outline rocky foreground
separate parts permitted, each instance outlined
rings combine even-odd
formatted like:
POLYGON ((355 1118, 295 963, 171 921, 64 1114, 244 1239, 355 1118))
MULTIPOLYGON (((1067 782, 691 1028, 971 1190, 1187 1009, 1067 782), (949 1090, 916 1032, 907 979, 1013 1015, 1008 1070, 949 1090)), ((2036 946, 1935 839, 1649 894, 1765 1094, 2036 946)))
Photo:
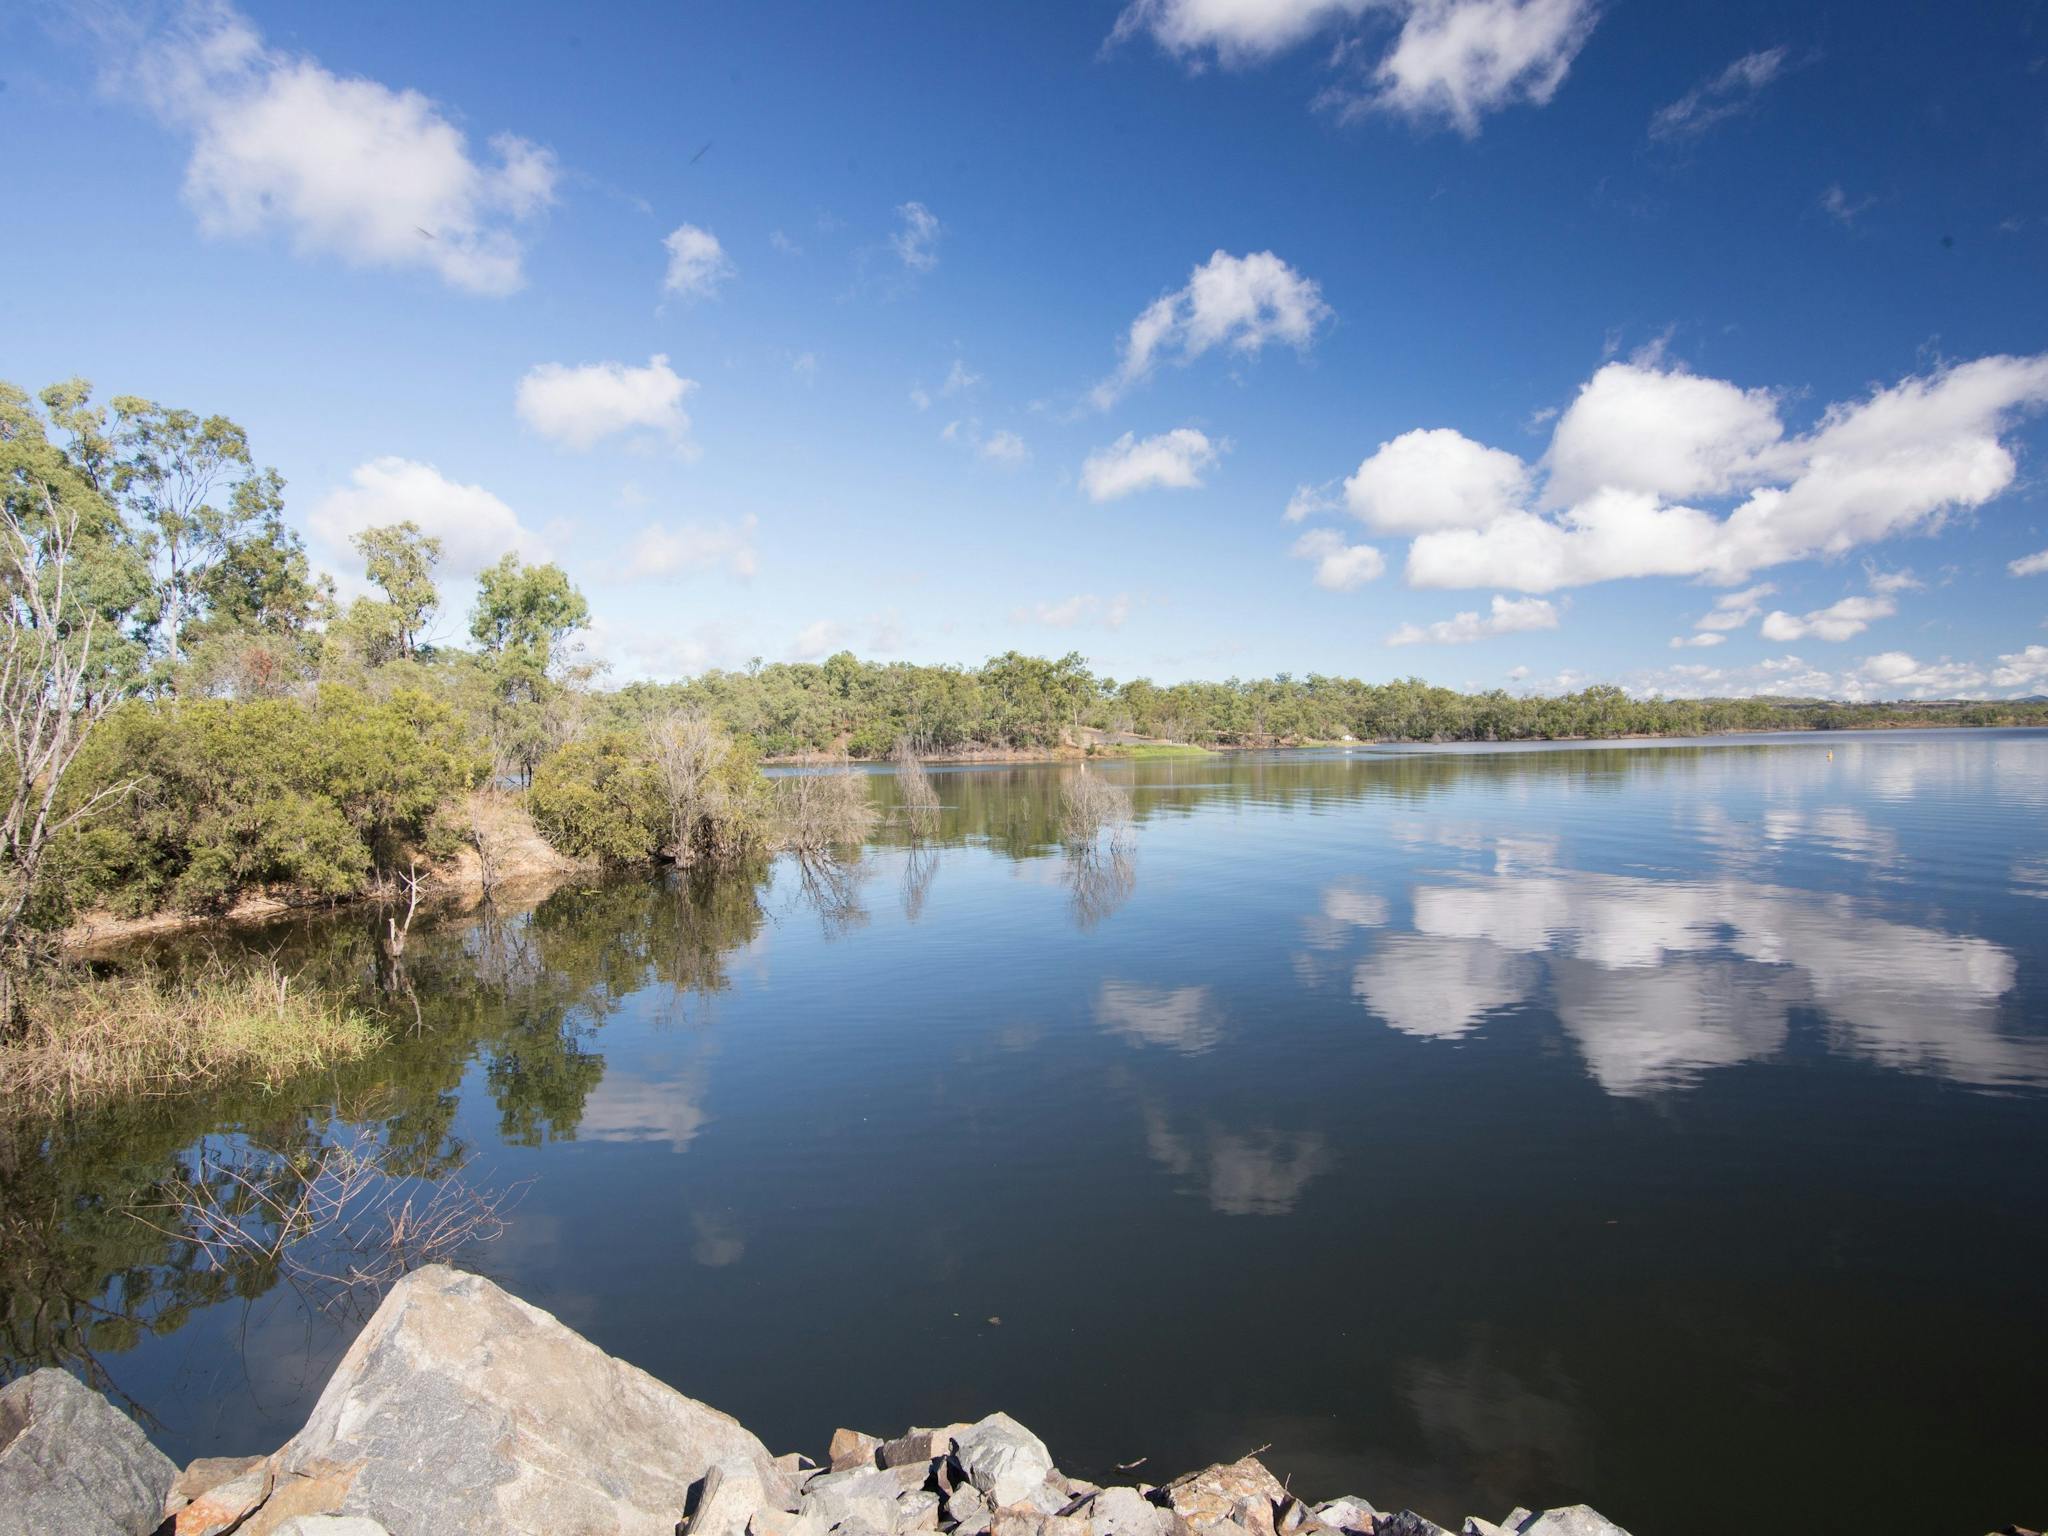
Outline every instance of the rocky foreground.
MULTIPOLYGON (((669 1388, 481 1277, 433 1265, 395 1285, 340 1363, 300 1433, 270 1456, 201 1459, 181 1472, 125 1415, 63 1371, 43 1369, 0 1390, 0 1536, 652 1536, 1199 1536, 1451 1536, 1447 1529, 1413 1512, 1383 1513, 1355 1496, 1308 1506, 1252 1457, 1160 1484, 1105 1488, 1060 1474, 1039 1438, 1004 1414, 885 1439, 840 1429, 823 1466, 799 1454, 776 1456, 736 1421, 669 1388)), ((1464 1520, 1460 1536, 1628 1536, 1588 1507, 1464 1520)))

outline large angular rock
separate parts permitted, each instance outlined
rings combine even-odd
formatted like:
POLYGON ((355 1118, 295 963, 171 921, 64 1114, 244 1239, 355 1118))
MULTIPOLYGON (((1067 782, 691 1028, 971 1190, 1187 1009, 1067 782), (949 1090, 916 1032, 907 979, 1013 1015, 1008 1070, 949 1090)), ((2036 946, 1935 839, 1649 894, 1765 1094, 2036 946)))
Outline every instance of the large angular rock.
POLYGON ((1087 1512, 1094 1536, 1168 1536, 1169 1513, 1147 1500, 1132 1487, 1116 1487, 1103 1490, 1090 1502, 1087 1512))
POLYGON ((174 1522, 174 1536, 222 1536, 237 1526, 269 1496, 274 1479, 266 1463, 259 1461, 240 1475, 212 1485, 177 1511, 174 1522))
POLYGON ((878 1437, 842 1427, 834 1431, 828 1451, 828 1463, 831 1471, 839 1472, 861 1467, 877 1466, 877 1453, 884 1443, 878 1437))
POLYGON ((262 1456, 198 1458, 187 1465, 174 1481, 166 1500, 166 1514, 173 1514, 211 1490, 262 1468, 269 1458, 262 1456))
POLYGON ((953 1429, 914 1429, 899 1438, 882 1443, 875 1452, 876 1458, 883 1467, 894 1467, 932 1461, 950 1454, 953 1444, 953 1429))
POLYGON ((1579 1504, 1545 1511, 1520 1525, 1521 1536, 1629 1536, 1624 1529, 1603 1517, 1587 1505, 1579 1504))
MULTIPOLYGON (((793 1489, 760 1441, 729 1417, 668 1388, 641 1370, 611 1357, 555 1319, 482 1278, 436 1264, 414 1272, 395 1285, 337 1367, 304 1428, 274 1457, 282 1494, 298 1503, 310 1482, 331 1487, 324 1505, 292 1512, 368 1516, 402 1536, 672 1536, 696 1486, 716 1467, 729 1482, 757 1487, 759 1504, 793 1508, 793 1489)), ((742 1536, 746 1516, 727 1513, 691 1536, 742 1536)))
POLYGON ((276 1536, 390 1536, 382 1523, 363 1517, 322 1515, 295 1516, 277 1528, 276 1536))
POLYGON ((1007 1414, 999 1412, 981 1419, 955 1436, 954 1456, 966 1477, 987 1499, 993 1509, 1035 1502, 1045 1488, 1048 1476, 1054 1472, 1054 1463, 1044 1443, 1007 1414))
POLYGON ((166 1500, 178 1470, 132 1420, 63 1370, 45 1367, 0 1389, 0 1536, 147 1536, 162 1522, 166 1500))
POLYGON ((993 1517, 990 1536, 1091 1536, 1089 1522, 1082 1518, 1052 1515, 1027 1507, 1011 1507, 998 1510, 993 1517))
POLYGON ((991 1511, 986 1499, 971 1482, 963 1482, 948 1495, 945 1504, 945 1517, 955 1525, 955 1536, 980 1536, 989 1529, 991 1522, 991 1511))
POLYGON ((1375 1536, 1452 1536, 1443 1527, 1411 1510, 1403 1510, 1396 1514, 1379 1516, 1375 1525, 1375 1536))
POLYGON ((815 1476, 806 1482, 801 1493, 801 1510, 830 1529, 897 1531, 902 1517, 900 1499, 921 1486, 927 1469, 920 1464, 909 1468, 856 1467, 815 1476))
POLYGON ((1273 1536, 1275 1509, 1289 1497, 1285 1488, 1256 1458, 1247 1457, 1231 1464, 1218 1464, 1184 1476, 1166 1485, 1161 1492, 1171 1510, 1199 1529, 1225 1520, 1245 1524, 1247 1529, 1273 1536))
POLYGON ((1355 1536, 1371 1536, 1375 1521, 1381 1513, 1365 1499, 1347 1494, 1315 1506, 1314 1513, 1322 1523, 1333 1530, 1351 1533, 1355 1536))

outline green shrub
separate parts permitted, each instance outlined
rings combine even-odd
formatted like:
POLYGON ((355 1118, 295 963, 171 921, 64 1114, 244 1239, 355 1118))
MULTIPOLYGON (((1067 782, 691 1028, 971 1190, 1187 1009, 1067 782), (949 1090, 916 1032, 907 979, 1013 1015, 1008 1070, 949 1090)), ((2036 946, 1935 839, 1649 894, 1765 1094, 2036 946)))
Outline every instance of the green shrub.
POLYGON ((705 714, 671 714, 649 721, 640 729, 603 731, 575 740, 543 761, 536 770, 528 801, 535 822, 554 847, 573 856, 620 864, 662 858, 685 864, 731 865, 766 852, 772 840, 774 802, 751 743, 734 740, 705 714))
POLYGON ((641 733, 609 730, 571 742, 539 763, 528 793, 528 806, 537 826, 554 847, 574 857, 593 858, 609 864, 651 860, 659 851, 666 825, 665 807, 641 733))
POLYGON ((113 783, 132 786, 115 807, 66 837, 53 857, 59 874, 52 918, 94 901, 131 915, 169 908, 196 912, 223 911, 244 895, 268 887, 322 899, 360 893, 379 868, 392 869, 414 850, 432 857, 453 850, 441 808, 480 780, 483 762, 447 708, 421 693, 403 690, 380 702, 350 688, 328 684, 309 705, 287 698, 130 703, 111 714, 88 744, 65 788, 80 797, 113 783))

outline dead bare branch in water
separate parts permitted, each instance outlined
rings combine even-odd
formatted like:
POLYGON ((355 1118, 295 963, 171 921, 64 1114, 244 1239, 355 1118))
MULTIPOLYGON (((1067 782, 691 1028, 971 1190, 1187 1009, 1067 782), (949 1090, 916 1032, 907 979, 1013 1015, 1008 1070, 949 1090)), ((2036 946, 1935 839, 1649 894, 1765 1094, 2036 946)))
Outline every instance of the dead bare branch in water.
POLYGON ((1113 846, 1126 844, 1131 836, 1133 811, 1129 792, 1084 769, 1070 776, 1062 786, 1061 825, 1062 840, 1070 847, 1106 841, 1113 846))
POLYGON ((785 848, 799 854, 814 854, 836 849, 858 849, 876 824, 877 812, 864 777, 843 763, 829 768, 792 773, 775 779, 775 789, 785 848))
POLYGON ((924 768, 915 743, 908 737, 898 740, 894 754, 899 792, 912 836, 919 839, 929 838, 936 831, 940 806, 938 794, 924 768))
POLYGON ((1084 769, 1070 777, 1062 787, 1061 829, 1066 861, 1065 877, 1076 922, 1085 929, 1108 916, 1128 899, 1135 887, 1132 810, 1129 792, 1084 769))
POLYGON ((453 1175, 431 1182, 386 1171, 378 1143, 365 1134, 351 1140, 282 1152, 249 1145, 214 1154, 203 1148, 196 1165, 163 1186, 164 1203, 130 1211, 133 1218, 197 1249, 211 1267, 232 1275, 282 1278, 323 1311, 344 1310, 373 1300, 405 1274, 501 1236, 524 1182, 496 1191, 480 1191, 453 1175))

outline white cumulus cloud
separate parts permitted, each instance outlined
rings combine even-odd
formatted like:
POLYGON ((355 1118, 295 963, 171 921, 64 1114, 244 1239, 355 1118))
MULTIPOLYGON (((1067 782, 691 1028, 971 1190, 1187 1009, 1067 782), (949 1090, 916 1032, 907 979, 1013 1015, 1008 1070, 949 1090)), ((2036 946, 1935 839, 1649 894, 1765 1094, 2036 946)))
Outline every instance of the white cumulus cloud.
POLYGON ((1369 545, 1350 545, 1336 530, 1316 529, 1303 534, 1289 551, 1295 558, 1315 560, 1315 585, 1334 591, 1350 591, 1384 574, 1385 560, 1379 550, 1369 545))
POLYGON ((1763 638, 1773 642, 1787 642, 1810 637, 1832 642, 1845 641, 1865 631, 1876 620, 1896 613, 1896 605, 1892 598, 1852 596, 1798 618, 1783 611, 1773 611, 1764 618, 1760 631, 1763 638))
POLYGON ((1228 442, 1213 440, 1199 430, 1184 427, 1140 440, 1128 431, 1111 444, 1088 455, 1081 469, 1081 486, 1092 501, 1103 503, 1152 487, 1189 489, 1200 488, 1203 473, 1215 464, 1228 442))
POLYGON ((1763 456, 1779 442, 1784 432, 1775 401, 1767 390, 1743 390, 1727 382, 1639 363, 1616 363, 1601 367, 1559 418, 1550 443, 1545 501, 1552 505, 1567 505, 1603 490, 1641 491, 1671 498, 1721 494, 1757 473, 1763 456))
POLYGON ((626 431, 651 430, 685 446, 690 424, 682 402, 697 384, 674 373, 665 355, 656 354, 644 368, 613 362, 570 366, 553 362, 536 366, 520 380, 515 407, 521 420, 541 435, 575 449, 588 449, 605 437, 626 431))
POLYGON ((2009 562, 2008 569, 2013 576, 2020 577, 2048 573, 2048 548, 2041 551, 2009 562))
POLYGON ((1451 619, 1420 626, 1406 623, 1387 636, 1385 644, 1404 645, 1423 643, 1461 644, 1510 633, 1558 628, 1557 612, 1551 603, 1541 598, 1510 599, 1497 594, 1492 599, 1489 613, 1483 616, 1477 612, 1460 612, 1451 619))
POLYGON ((509 293, 523 285, 523 226, 553 202, 558 171, 552 152, 507 132, 490 138, 488 155, 479 155, 439 104, 417 91, 333 73, 311 58, 268 47, 250 21, 225 4, 194 4, 177 24, 145 39, 125 76, 154 111, 193 139, 182 191, 208 234, 243 238, 280 230, 300 253, 332 255, 357 266, 424 267, 455 287, 491 296, 509 293))
POLYGON ((1140 33, 1149 34, 1162 50, 1198 71, 1213 60, 1231 68, 1257 63, 1337 29, 1345 32, 1328 58, 1338 77, 1316 101, 1349 117, 1375 109, 1399 112, 1428 123, 1447 123, 1470 136, 1484 115, 1522 100, 1539 105, 1550 101, 1598 17, 1594 0, 1128 0, 1107 41, 1112 46, 1140 33), (1399 23, 1388 46, 1386 26, 1366 25, 1380 16, 1399 23))
POLYGON ((1998 667, 1993 670, 1991 681, 1994 687, 2035 692, 2048 692, 2048 645, 2030 644, 2021 651, 2000 655, 1998 667))
POLYGON ((688 299, 712 297, 720 285, 734 274, 734 268, 714 233, 686 222, 666 236, 663 243, 668 253, 668 263, 663 285, 664 292, 688 299))
POLYGON ((1541 106, 1551 101, 1598 18, 1593 0, 1421 0, 1413 5, 1391 52, 1378 64, 1371 93, 1355 99, 1352 109, 1369 105, 1401 112, 1416 118, 1444 120, 1468 138, 1477 134, 1482 116, 1522 101, 1541 106))
POLYGON ((1706 648, 1719 645, 1726 641, 1727 635, 1723 632, 1712 630, 1700 630, 1689 636, 1673 636, 1669 643, 1671 648, 1706 648))
POLYGON ((1345 503, 1353 514, 1378 532, 1413 534, 1440 528, 1470 526, 1475 515, 1486 521, 1511 514, 1527 499, 1530 471, 1516 455, 1484 446, 1451 429, 1413 430, 1381 445, 1344 483, 1345 503))
POLYGON ((1118 372, 1094 387, 1090 397, 1098 409, 1107 409, 1131 387, 1148 376, 1162 356, 1186 363, 1220 345, 1250 356, 1275 340, 1306 350, 1318 328, 1331 314, 1318 285, 1269 250, 1236 257, 1219 249, 1192 271, 1186 285, 1157 299, 1133 321, 1125 337, 1118 372))
POLYGON ((1611 364, 1594 376, 1555 428, 1540 495, 1505 513, 1495 485, 1469 490, 1460 509, 1438 510, 1446 525, 1418 534, 1407 553, 1407 580, 1418 587, 1504 586, 1531 593, 1629 577, 1665 575, 1732 583, 1789 560, 1840 555, 1891 536, 1935 531, 1953 511, 1985 505, 2012 485, 2018 462, 2004 438, 2019 417, 2048 403, 2048 356, 1995 356, 1943 367, 1827 409, 1810 432, 1787 434, 1771 395, 1643 363, 1611 364), (1731 500, 1725 517, 1692 503, 1731 500))
POLYGON ((1713 608, 1696 621, 1695 628, 1704 631, 1728 631, 1741 628, 1757 617, 1761 610, 1761 599, 1775 594, 1777 588, 1771 583, 1761 583, 1741 590, 1725 593, 1717 598, 1713 608))
POLYGON ((511 507, 483 486, 452 481, 431 465, 388 455, 364 463, 352 471, 347 485, 334 489, 315 504, 308 515, 308 529, 333 562, 345 569, 360 563, 350 541, 364 530, 410 520, 442 543, 442 573, 450 577, 471 577, 510 551, 531 562, 551 557, 543 539, 524 525, 511 507))
POLYGON ((1111 35, 1112 44, 1145 31, 1168 53, 1191 60, 1207 52, 1230 64, 1252 62, 1291 48, 1332 24, 1356 18, 1383 0, 1132 0, 1119 15, 1111 35))

